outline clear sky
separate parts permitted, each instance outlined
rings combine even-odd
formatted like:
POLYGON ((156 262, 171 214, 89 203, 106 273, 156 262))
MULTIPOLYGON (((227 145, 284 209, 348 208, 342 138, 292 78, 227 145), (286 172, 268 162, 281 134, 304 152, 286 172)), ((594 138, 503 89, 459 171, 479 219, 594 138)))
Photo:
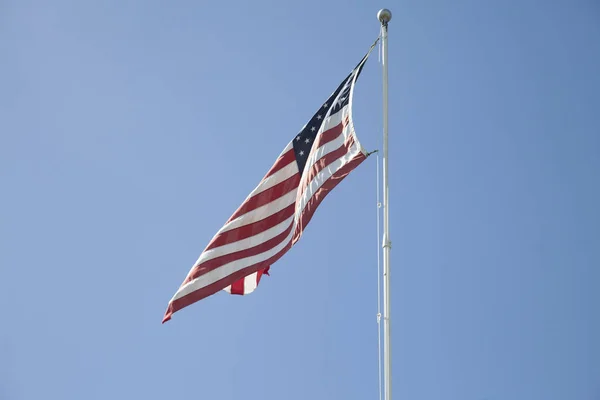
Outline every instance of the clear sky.
MULTIPOLYGON (((301 1, 51 1, 0 0, 0 305, 0 400, 163 399, 377 399, 377 322, 376 157, 369 158, 326 198, 299 243, 275 265, 254 294, 242 297, 219 293, 185 309, 161 326, 167 303, 206 244, 263 176, 285 146, 360 59, 380 32, 376 12, 384 6, 393 10, 389 39, 393 380, 395 399, 443 400, 596 400, 600 398, 600 8, 598 0, 506 1, 301 1)), ((359 139, 368 150, 381 149, 381 73, 376 49, 364 68, 355 91, 354 120, 359 139)))

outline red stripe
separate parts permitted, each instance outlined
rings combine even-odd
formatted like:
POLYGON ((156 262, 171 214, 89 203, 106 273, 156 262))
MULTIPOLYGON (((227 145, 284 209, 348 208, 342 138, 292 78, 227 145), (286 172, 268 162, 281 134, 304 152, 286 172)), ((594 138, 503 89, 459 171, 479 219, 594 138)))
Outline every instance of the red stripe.
POLYGON ((295 189, 296 189, 299 183, 300 177, 299 173, 296 173, 285 180, 257 194, 246 200, 230 218, 227 222, 230 222, 238 217, 267 204, 273 201, 295 189))
POLYGON ((298 191, 298 196, 302 196, 306 188, 309 184, 318 174, 320 172, 328 166, 348 153, 355 142, 354 138, 351 134, 339 148, 325 155, 318 160, 310 167, 309 171, 302 176, 302 181, 298 191))
POLYGON ((231 294, 242 295, 244 294, 245 277, 238 280, 231 285, 231 294))
MULTIPOLYGON (((248 294, 245 289, 245 281, 246 277, 240 279, 232 284, 231 286, 231 290, 230 294, 235 295, 244 295, 248 294), (234 290, 235 287, 241 287, 241 289, 237 289, 237 288, 234 290)), ((263 274, 267 271, 268 271, 268 267, 260 270, 256 272, 255 281, 256 279, 256 285, 257 287, 263 274)))
POLYGON ((256 281, 257 287, 260 282, 262 275, 264 274, 268 275, 268 273, 269 267, 266 268, 261 270, 257 272, 257 283, 256 281))
POLYGON ((215 235, 207 247, 205 251, 251 237, 263 232, 277 225, 293 215, 295 210, 295 202, 285 208, 263 219, 250 224, 246 225, 215 235))
MULTIPOLYGON (((282 169, 291 163, 296 161, 295 156, 294 150, 293 148, 288 151, 279 157, 271 168, 259 183, 257 186, 258 188, 264 181, 266 179, 282 169)), ((240 215, 241 215, 249 210, 241 209, 245 207, 246 201, 236 211, 230 218, 227 222, 229 222, 240 215)))
POLYGON ((267 268, 285 254, 291 247, 292 245, 291 241, 279 252, 270 258, 264 261, 242 269, 220 280, 180 298, 170 303, 166 311, 163 319, 163 323, 171 319, 172 315, 183 308, 188 306, 217 292, 232 284, 236 281, 244 277, 261 269, 267 268))
POLYGON ((334 188, 355 168, 367 158, 361 151, 357 156, 356 156, 332 175, 315 193, 314 192, 299 217, 292 242, 295 243, 299 240, 305 228, 310 221, 317 208, 330 191, 334 188))
POLYGON ((241 250, 208 260, 194 267, 188 275, 182 285, 184 285, 202 275, 226 264, 244 258, 260 254, 270 250, 285 240, 289 234, 293 226, 293 222, 291 222, 288 228, 278 235, 260 244, 253 247, 241 250))
POLYGON ((296 161, 295 155, 293 147, 290 150, 283 154, 279 157, 271 168, 267 173, 263 179, 263 180, 277 172, 282 169, 289 164, 296 161))
POLYGON ((318 136, 313 144, 312 148, 315 149, 323 145, 336 139, 343 131, 345 124, 340 122, 339 124, 323 132, 318 136))

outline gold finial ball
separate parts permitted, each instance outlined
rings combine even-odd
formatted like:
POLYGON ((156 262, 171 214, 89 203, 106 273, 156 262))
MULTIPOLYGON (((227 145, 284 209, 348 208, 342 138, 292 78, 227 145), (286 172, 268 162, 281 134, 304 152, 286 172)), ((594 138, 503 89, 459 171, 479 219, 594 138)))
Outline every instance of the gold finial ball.
POLYGON ((387 9, 382 9, 377 13, 377 17, 379 21, 383 24, 387 24, 391 19, 392 15, 391 11, 387 9))

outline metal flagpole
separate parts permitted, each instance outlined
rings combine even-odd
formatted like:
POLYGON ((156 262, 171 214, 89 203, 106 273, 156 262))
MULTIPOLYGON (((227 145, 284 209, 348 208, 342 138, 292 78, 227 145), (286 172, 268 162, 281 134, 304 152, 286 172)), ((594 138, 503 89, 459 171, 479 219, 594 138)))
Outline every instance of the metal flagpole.
POLYGON ((386 9, 382 9, 378 12, 377 17, 381 24, 382 65, 383 73, 383 231, 383 295, 384 299, 383 304, 384 344, 384 386, 385 400, 391 400, 391 342, 390 315, 390 257, 391 243, 389 233, 389 212, 388 163, 388 54, 387 49, 388 23, 391 19, 392 15, 390 10, 386 9))

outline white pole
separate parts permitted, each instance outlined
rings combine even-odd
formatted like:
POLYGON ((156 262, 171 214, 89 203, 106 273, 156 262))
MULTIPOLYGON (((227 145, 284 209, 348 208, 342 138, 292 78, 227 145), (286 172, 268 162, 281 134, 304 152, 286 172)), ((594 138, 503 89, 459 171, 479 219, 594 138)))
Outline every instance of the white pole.
POLYGON ((391 19, 391 11, 387 9, 383 9, 378 12, 377 16, 381 24, 382 63, 383 75, 383 192, 383 241, 382 245, 383 249, 383 295, 384 299, 383 304, 384 344, 384 386, 385 400, 391 400, 391 339, 390 316, 390 257, 391 243, 389 233, 389 212, 388 163, 388 54, 387 49, 388 23, 391 19))

